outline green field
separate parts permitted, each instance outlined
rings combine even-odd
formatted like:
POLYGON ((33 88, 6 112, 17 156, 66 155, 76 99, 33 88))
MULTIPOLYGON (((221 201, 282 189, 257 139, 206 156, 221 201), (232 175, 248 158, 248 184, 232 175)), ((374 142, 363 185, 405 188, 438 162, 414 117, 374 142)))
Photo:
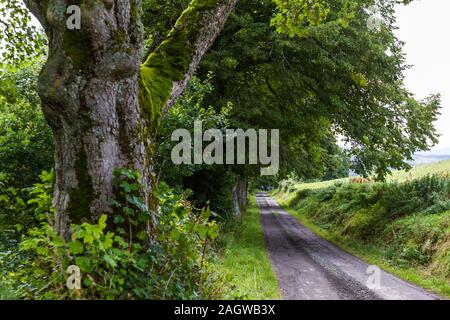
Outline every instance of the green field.
POLYGON ((260 214, 256 204, 255 196, 250 197, 250 205, 243 214, 242 221, 235 226, 231 231, 225 232, 222 236, 221 241, 224 247, 222 251, 221 258, 218 267, 218 271, 226 277, 229 285, 225 297, 227 299, 243 299, 258 300, 281 299, 281 294, 278 287, 277 279, 272 269, 266 249, 260 222, 260 214))
MULTIPOLYGON (((418 178, 428 175, 433 174, 450 174, 450 160, 446 160, 430 164, 415 166, 409 171, 402 170, 400 171, 393 171, 392 174, 387 177, 387 181, 390 182, 396 181, 397 182, 401 182, 418 178)), ((342 183, 349 182, 352 178, 344 178, 340 179, 326 181, 309 183, 286 181, 281 183, 289 183, 287 190, 281 194, 277 195, 284 201, 288 200, 289 197, 293 195, 293 192, 301 190, 312 189, 320 189, 328 187, 334 185, 338 183, 342 183)))

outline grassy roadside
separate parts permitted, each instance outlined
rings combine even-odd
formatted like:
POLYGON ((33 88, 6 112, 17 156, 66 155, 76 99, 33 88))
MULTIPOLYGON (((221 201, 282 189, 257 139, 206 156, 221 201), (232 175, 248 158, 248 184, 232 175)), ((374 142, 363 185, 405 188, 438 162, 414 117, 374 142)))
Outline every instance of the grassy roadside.
POLYGON ((373 244, 368 243, 339 234, 332 230, 327 230, 318 226, 309 218, 295 209, 288 207, 285 202, 285 197, 279 194, 275 196, 276 201, 287 211, 313 232, 348 252, 360 258, 370 264, 376 265, 384 270, 393 274, 409 282, 420 286, 445 298, 450 298, 450 284, 443 278, 433 276, 424 270, 417 268, 405 268, 393 265, 386 261, 382 249, 373 244))
POLYGON ((281 295, 276 277, 272 269, 268 256, 265 245, 260 222, 260 212, 256 205, 256 197, 251 195, 249 208, 243 213, 242 222, 230 231, 223 233, 220 240, 223 247, 218 265, 218 271, 226 277, 230 289, 225 292, 225 299, 241 299, 258 300, 281 299, 281 295))

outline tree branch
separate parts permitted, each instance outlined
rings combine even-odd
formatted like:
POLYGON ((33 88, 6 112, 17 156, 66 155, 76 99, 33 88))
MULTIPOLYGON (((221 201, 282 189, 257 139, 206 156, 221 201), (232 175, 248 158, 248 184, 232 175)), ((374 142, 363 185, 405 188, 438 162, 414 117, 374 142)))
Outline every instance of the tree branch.
POLYGON ((44 8, 43 1, 41 0, 24 0, 25 5, 30 11, 38 20, 43 27, 45 27, 45 20, 44 16, 46 8, 44 8))
POLYGON ((203 56, 213 43, 220 32, 229 14, 233 9, 238 0, 193 0, 179 18, 167 37, 150 55, 141 67, 141 102, 150 114, 153 121, 158 121, 161 115, 168 111, 178 97, 183 91, 203 56))

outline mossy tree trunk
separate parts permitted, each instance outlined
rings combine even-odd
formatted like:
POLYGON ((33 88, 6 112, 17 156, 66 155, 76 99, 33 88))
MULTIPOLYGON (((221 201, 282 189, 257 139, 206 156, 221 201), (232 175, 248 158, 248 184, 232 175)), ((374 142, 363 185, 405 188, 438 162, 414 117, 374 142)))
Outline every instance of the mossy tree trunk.
POLYGON ((245 208, 247 206, 248 202, 248 184, 246 179, 244 178, 240 178, 237 183, 237 187, 238 199, 239 204, 241 208, 245 208))
POLYGON ((56 181, 54 199, 56 214, 56 230, 63 236, 69 236, 69 224, 89 220, 95 220, 100 214, 112 212, 108 201, 115 196, 112 182, 114 168, 126 167, 137 170, 142 174, 143 194, 150 207, 154 206, 152 199, 153 180, 152 153, 154 147, 151 138, 162 116, 181 93, 203 55, 217 36, 228 14, 237 0, 194 0, 183 14, 170 34, 142 65, 143 33, 140 18, 141 0, 79 0, 75 1, 53 0, 26 0, 26 5, 44 27, 49 41, 48 59, 39 78, 38 88, 44 114, 54 133, 56 181), (81 29, 69 30, 66 26, 68 5, 78 4, 81 9, 81 29))

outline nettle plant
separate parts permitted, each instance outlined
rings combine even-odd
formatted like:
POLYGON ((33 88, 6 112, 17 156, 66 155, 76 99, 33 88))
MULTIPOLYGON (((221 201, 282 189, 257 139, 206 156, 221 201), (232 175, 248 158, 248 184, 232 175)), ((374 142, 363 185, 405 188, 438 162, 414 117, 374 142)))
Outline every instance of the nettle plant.
POLYGON ((110 202, 115 209, 115 214, 111 216, 101 215, 96 223, 71 224, 71 239, 65 242, 54 230, 54 212, 50 205, 49 198, 35 193, 35 197, 32 201, 41 209, 38 215, 41 221, 40 226, 30 229, 20 244, 20 250, 26 256, 17 272, 11 274, 20 284, 20 295, 26 298, 42 299, 187 299, 214 298, 219 295, 218 278, 212 270, 213 255, 210 244, 217 237, 218 226, 211 218, 211 213, 208 209, 198 210, 194 208, 182 196, 175 194, 166 184, 161 183, 157 192, 159 203, 158 221, 150 221, 151 215, 139 193, 141 187, 139 173, 128 169, 117 169, 114 174, 118 197, 110 202), (79 270, 79 286, 69 285, 73 276, 78 274, 67 274, 74 269, 79 270))

